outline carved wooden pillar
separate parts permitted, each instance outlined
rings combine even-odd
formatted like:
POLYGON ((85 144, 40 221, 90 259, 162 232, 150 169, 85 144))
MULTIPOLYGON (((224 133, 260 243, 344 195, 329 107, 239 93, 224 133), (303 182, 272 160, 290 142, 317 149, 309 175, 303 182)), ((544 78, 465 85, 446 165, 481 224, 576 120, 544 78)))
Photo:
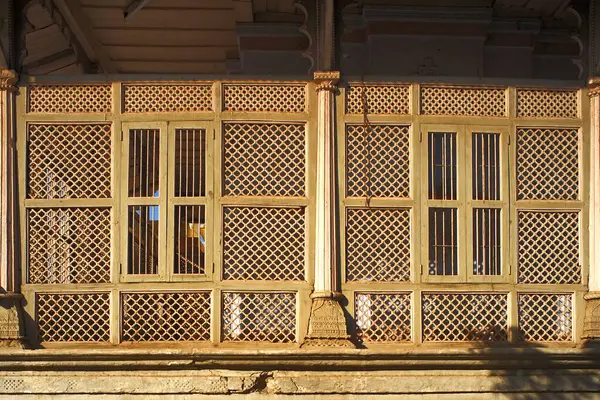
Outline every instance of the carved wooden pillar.
POLYGON ((590 217, 589 232, 590 242, 589 246, 590 262, 589 285, 589 293, 585 295, 586 305, 583 338, 589 340, 600 340, 600 78, 591 78, 589 87, 591 124, 590 125, 591 134, 590 163, 590 217))
POLYGON ((15 113, 15 102, 17 74, 13 71, 3 68, 0 72, 0 346, 13 345, 21 345, 22 338, 21 305, 22 296, 19 292, 18 272, 16 268, 15 256, 16 230, 16 192, 15 113))
POLYGON ((335 125, 335 99, 340 73, 336 71, 314 72, 315 81, 317 85, 318 105, 318 130, 316 200, 315 265, 315 287, 312 296, 312 304, 308 334, 304 346, 331 346, 354 347, 349 340, 344 312, 340 303, 341 295, 337 290, 337 260, 336 197, 335 125))

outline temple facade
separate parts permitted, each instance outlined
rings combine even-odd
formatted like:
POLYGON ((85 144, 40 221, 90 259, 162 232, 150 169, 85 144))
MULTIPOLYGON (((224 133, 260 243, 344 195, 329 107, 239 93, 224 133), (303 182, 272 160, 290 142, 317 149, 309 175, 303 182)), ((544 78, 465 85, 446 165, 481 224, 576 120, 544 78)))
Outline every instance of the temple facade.
POLYGON ((399 397, 416 398, 597 398, 600 387, 600 17, 600 1, 594 0, 5 0, 0 7, 0 369, 0 398, 276 398, 304 395, 313 398, 399 397))

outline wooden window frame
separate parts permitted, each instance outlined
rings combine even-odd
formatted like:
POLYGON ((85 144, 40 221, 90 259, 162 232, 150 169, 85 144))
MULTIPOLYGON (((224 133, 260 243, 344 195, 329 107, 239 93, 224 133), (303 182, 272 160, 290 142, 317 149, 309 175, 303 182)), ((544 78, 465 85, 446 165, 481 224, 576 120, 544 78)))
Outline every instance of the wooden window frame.
MULTIPOLYGON (((110 341, 106 343, 95 343, 94 346, 122 344, 123 293, 173 293, 210 292, 210 342, 194 342, 194 346, 235 348, 253 346, 280 348, 296 348, 305 338, 311 305, 310 293, 314 280, 314 245, 310 231, 314 229, 317 129, 316 112, 316 93, 314 83, 303 81, 265 82, 225 81, 197 82, 180 82, 187 85, 209 85, 211 108, 204 111, 125 112, 125 85, 171 86, 174 82, 166 80, 158 82, 134 81, 110 82, 111 110, 103 112, 32 113, 28 111, 28 86, 23 86, 17 99, 17 130, 26 132, 29 123, 59 124, 88 123, 111 123, 111 197, 106 199, 68 199, 36 200, 26 199, 27 138, 23 135, 18 135, 19 204, 21 212, 21 242, 27 244, 27 209, 41 207, 111 207, 111 251, 110 282, 95 284, 90 283, 70 284, 30 284, 23 280, 22 291, 27 300, 25 312, 34 317, 36 313, 36 294, 80 294, 104 292, 110 293, 110 341), (305 244, 304 281, 267 281, 223 280, 222 246, 220 240, 223 234, 222 213, 225 206, 301 207, 305 209, 305 229, 307 233, 305 244), (296 123, 305 125, 305 195, 296 197, 244 197, 222 196, 223 169, 222 148, 223 124, 228 122, 255 123, 296 123), (252 342, 235 343, 223 342, 223 319, 222 310, 223 294, 229 292, 266 293, 293 293, 296 299, 295 320, 295 342, 282 343, 252 342), (158 198, 127 198, 127 129, 132 128, 156 128, 160 128, 161 148, 160 155, 161 173, 168 184, 162 187, 158 198), (158 273, 150 276, 127 275, 127 204, 155 204, 160 206, 161 242, 161 260, 158 273), (172 226, 175 205, 205 205, 206 243, 205 274, 197 275, 183 274, 179 276, 173 273, 173 247, 172 226), (175 197, 173 179, 166 175, 174 173, 174 133, 177 128, 205 129, 205 197, 175 197), (289 111, 224 111, 224 85, 244 85, 248 84, 303 87, 301 91, 305 96, 303 110, 289 111)), ((21 271, 23 278, 27 276, 27 249, 25 244, 20 251, 24 261, 21 271)), ((27 329, 35 341, 37 329, 35 319, 27 321, 27 329)), ((43 347, 74 346, 64 342, 46 342, 43 347)), ((269 102, 278 106, 271 98, 263 97, 252 101, 269 102)), ((140 347, 155 346, 155 342, 133 344, 140 347)), ((94 86, 74 81, 66 85, 94 86)), ((179 346, 178 342, 167 342, 171 346, 179 346)))
POLYGON ((166 264, 168 271, 167 275, 169 281, 211 281, 213 272, 214 244, 214 227, 213 220, 216 213, 214 199, 214 138, 212 134, 214 130, 214 123, 192 121, 186 122, 178 121, 168 123, 168 170, 170 177, 174 177, 175 167, 175 135, 177 129, 194 129, 203 130, 205 136, 204 147, 205 161, 202 170, 204 174, 203 178, 205 183, 204 196, 194 197, 175 196, 175 179, 168 179, 167 219, 168 223, 167 232, 167 238, 168 260, 166 264), (204 206, 205 230, 206 231, 204 261, 205 272, 201 274, 174 274, 174 258, 175 254, 174 237, 175 207, 180 205, 204 206))
MULTIPOLYGON (((411 208, 411 278, 406 282, 374 281, 351 281, 347 280, 345 225, 341 225, 340 234, 341 252, 340 256, 342 291, 346 298, 353 299, 357 293, 391 294, 411 292, 411 343, 392 343, 397 346, 422 345, 435 346, 435 343, 423 343, 422 295, 428 293, 492 293, 507 294, 508 343, 519 343, 519 295, 524 294, 568 294, 572 296, 572 342, 545 342, 544 346, 569 347, 582 341, 584 305, 583 295, 587 292, 587 281, 589 273, 587 225, 588 221, 589 137, 589 106, 585 89, 577 89, 577 118, 538 118, 517 116, 517 91, 529 87, 501 86, 505 91, 505 115, 492 117, 464 115, 425 115, 421 113, 421 84, 378 82, 350 82, 349 88, 343 88, 337 108, 338 146, 339 215, 341 221, 346 221, 346 210, 353 208, 411 208), (468 268, 460 279, 450 281, 427 275, 426 264, 428 250, 423 241, 427 227, 427 175, 422 172, 427 167, 426 132, 427 126, 453 126, 468 132, 501 132, 501 161, 509 164, 501 166, 501 199, 497 201, 470 200, 472 192, 471 185, 465 188, 465 206, 470 210, 487 205, 502 205, 502 276, 477 276, 468 268), (353 108, 352 113, 347 111, 347 96, 352 88, 360 94, 362 87, 367 87, 369 93, 377 91, 376 87, 386 87, 390 85, 405 86, 410 90, 408 109, 398 114, 388 113, 387 108, 378 108, 378 102, 385 101, 390 104, 400 99, 375 97, 375 111, 366 118, 369 124, 406 125, 410 126, 411 199, 371 198, 368 204, 365 197, 346 197, 346 125, 366 123, 361 106, 353 108), (574 284, 527 284, 518 282, 517 245, 517 213, 524 210, 580 211, 580 234, 581 282, 574 284), (516 135, 518 128, 577 128, 580 133, 579 162, 579 199, 575 201, 519 201, 516 197, 516 135)), ((373 343, 368 344, 368 348, 386 350, 391 343, 373 343)), ((463 234, 471 242, 472 228, 468 222, 463 234)), ((471 174, 471 153, 462 162, 471 174)), ((347 307, 349 314, 355 316, 354 301, 350 300, 347 307)), ((472 243, 466 243, 467 251, 464 258, 471 259, 472 243)), ((466 87, 460 85, 429 84, 425 86, 452 87, 466 87)), ((536 88, 544 90, 575 90, 560 88, 536 88)), ((463 152, 472 150, 463 145, 463 152)), ((386 88, 379 95, 390 92, 386 88)), ((483 85, 473 88, 487 88, 483 85)), ((472 223, 472 216, 467 219, 472 223)))
MULTIPOLYGON (((311 305, 310 294, 314 278, 314 247, 313 238, 315 207, 314 203, 316 168, 316 93, 314 83, 282 82, 286 84, 303 84, 306 89, 306 105, 304 113, 223 111, 223 82, 202 82, 211 85, 212 109, 199 112, 123 113, 123 82, 112 82, 112 107, 110 111, 99 113, 31 113, 27 111, 28 88, 23 86, 17 99, 17 130, 25 134, 29 123, 112 123, 111 142, 111 199, 67 199, 35 200, 26 198, 27 140, 26 134, 18 135, 19 204, 21 229, 22 291, 26 299, 25 312, 35 316, 35 295, 49 293, 110 293, 110 344, 120 344, 121 293, 126 292, 180 292, 209 291, 211 295, 211 341, 197 346, 230 346, 222 341, 222 292, 292 292, 297 294, 296 325, 296 341, 302 343, 305 334, 311 305), (206 187, 206 224, 212 223, 212 229, 207 234, 207 244, 206 277, 170 277, 173 249, 166 247, 163 280, 123 281, 119 269, 120 264, 126 263, 127 236, 123 237, 124 197, 127 193, 120 181, 126 167, 120 135, 122 126, 148 127, 153 122, 167 127, 161 135, 171 140, 174 127, 206 127, 207 164, 206 187), (111 279, 109 283, 95 284, 27 284, 27 209, 42 207, 111 207, 111 279), (222 236, 222 209, 228 205, 289 206, 306 207, 306 268, 305 281, 222 281, 222 250, 219 241, 222 236), (306 123, 306 196, 285 198, 267 197, 223 197, 221 192, 222 168, 222 126, 227 122, 306 123), (212 194, 209 187, 212 178, 212 194)), ((370 124, 409 125, 409 161, 412 172, 409 198, 372 198, 369 205, 373 208, 410 208, 411 234, 410 280, 403 282, 346 282, 346 271, 344 222, 347 208, 366 208, 365 198, 345 197, 345 124, 363 124, 363 115, 346 115, 343 87, 337 101, 337 134, 340 232, 340 269, 343 294, 349 299, 355 299, 355 293, 410 293, 412 342, 408 346, 422 343, 422 293, 508 293, 508 318, 510 327, 517 326, 519 294, 570 294, 573 300, 573 342, 563 343, 568 346, 580 342, 583 325, 583 295, 587 292, 588 262, 588 234, 585 228, 588 223, 589 108, 585 89, 578 91, 578 118, 521 118, 516 115, 516 87, 506 87, 506 115, 501 117, 482 117, 420 114, 420 84, 405 84, 409 93, 409 106, 406 114, 369 115, 370 124), (511 196, 515 195, 516 129, 554 127, 580 129, 580 184, 579 199, 575 201, 509 201, 505 218, 509 218, 510 240, 503 239, 510 257, 503 260, 503 266, 509 265, 509 277, 501 282, 491 282, 481 278, 457 282, 428 282, 420 271, 423 255, 420 250, 423 219, 423 183, 419 174, 415 174, 416 168, 422 168, 423 156, 419 139, 424 126, 437 124, 467 127, 471 126, 508 132, 511 171, 505 182, 511 187, 511 196), (517 211, 538 210, 574 210, 580 212, 580 257, 582 261, 581 284, 521 284, 517 282, 517 211)), ((172 213, 172 205, 194 200, 178 198, 171 200, 172 188, 160 195, 165 196, 166 212, 172 213)), ((28 321, 27 331, 36 332, 35 321, 28 321)), ((348 302, 347 311, 354 316, 354 300, 348 302)), ((509 341, 516 342, 518 335, 510 330, 509 341)), ((297 342, 271 346, 296 347, 297 342)), ((161 171, 168 174, 168 166, 161 171)))
POLYGON ((120 261, 120 282, 158 282, 167 280, 167 271, 166 267, 167 253, 166 249, 167 201, 166 189, 167 185, 167 162, 165 155, 167 151, 167 122, 146 122, 142 123, 122 123, 122 132, 121 151, 122 157, 121 194, 121 214, 120 218, 123 242, 120 261), (139 129, 155 129, 159 131, 159 197, 128 197, 129 174, 128 168, 129 158, 129 136, 131 131, 139 129), (128 274, 128 267, 129 230, 128 221, 129 207, 138 205, 145 206, 158 206, 159 220, 158 264, 156 274, 128 274))
POLYGON ((511 267, 509 262, 510 258, 509 217, 510 211, 509 202, 513 194, 509 191, 509 173, 508 164, 510 159, 508 129, 500 126, 429 124, 422 124, 421 129, 420 149, 422 158, 421 169, 422 212, 421 237, 422 281, 433 283, 462 283, 471 282, 494 283, 506 283, 510 282, 511 267), (427 262, 429 258, 429 239, 428 212, 431 207, 440 208, 456 208, 458 213, 458 275, 440 275, 430 274, 427 262), (455 132, 457 136, 456 148, 457 152, 457 200, 433 200, 428 198, 428 135, 434 132, 455 132), (473 256, 473 211, 477 208, 495 208, 501 210, 501 273, 497 275, 475 275, 471 267, 473 256), (500 133, 500 200, 474 200, 472 192, 472 133, 500 133))

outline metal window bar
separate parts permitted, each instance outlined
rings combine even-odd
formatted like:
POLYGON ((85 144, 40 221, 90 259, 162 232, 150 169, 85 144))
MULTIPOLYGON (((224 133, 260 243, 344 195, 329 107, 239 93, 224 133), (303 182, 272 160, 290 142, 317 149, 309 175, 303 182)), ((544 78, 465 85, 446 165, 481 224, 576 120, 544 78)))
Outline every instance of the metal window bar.
POLYGON ((174 222, 175 226, 174 239, 174 274, 205 274, 205 268, 206 237, 205 226, 205 206, 191 205, 193 206, 175 206, 175 215, 174 222))
POLYGON ((205 195, 205 129, 177 129, 175 132, 175 160, 174 183, 175 181, 174 193, 175 197, 200 197, 205 195))
POLYGON ((473 133, 472 138, 472 187, 474 200, 500 200, 500 134, 494 133, 473 133))
POLYGON ((129 133, 129 170, 128 191, 129 197, 158 197, 160 188, 159 186, 160 168, 160 130, 156 129, 132 129, 129 133))
POLYGON ((473 210, 473 275, 501 275, 501 210, 493 208, 478 208, 473 210))
POLYGON ((457 209, 453 208, 429 208, 429 275, 458 275, 458 238, 457 215, 457 209))
POLYGON ((429 195, 429 199, 446 200, 457 200, 457 166, 456 143, 456 133, 450 132, 430 132, 428 139, 428 146, 429 152, 428 157, 429 195))
POLYGON ((128 207, 128 230, 129 234, 128 247, 128 263, 127 274, 157 274, 158 270, 159 242, 159 219, 158 206, 137 205, 128 207))

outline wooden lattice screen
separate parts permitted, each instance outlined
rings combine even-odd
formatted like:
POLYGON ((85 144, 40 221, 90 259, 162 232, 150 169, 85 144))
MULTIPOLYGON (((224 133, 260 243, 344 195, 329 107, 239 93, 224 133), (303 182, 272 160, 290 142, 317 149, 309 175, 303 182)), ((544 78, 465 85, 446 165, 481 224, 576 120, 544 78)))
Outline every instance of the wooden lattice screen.
POLYGON ((366 346, 373 347, 379 343, 484 342, 571 342, 580 340, 574 332, 582 332, 575 316, 581 311, 586 273, 586 189, 581 171, 587 160, 580 90, 558 89, 385 84, 366 84, 359 82, 345 89, 343 152, 337 156, 346 194, 341 202, 343 291, 354 316, 357 336, 366 346))
MULTIPOLYGON (((317 146, 315 88, 311 82, 121 82, 110 84, 34 85, 23 88, 20 103, 19 168, 22 178, 23 289, 32 323, 29 328, 46 347, 52 343, 195 342, 200 346, 268 343, 293 347, 306 336, 313 278, 315 165, 317 146)), ((587 274, 587 187, 581 183, 588 160, 581 90, 560 89, 357 83, 341 89, 337 135, 342 289, 354 320, 349 329, 364 346, 450 342, 578 342, 580 335, 580 313, 587 274)))
POLYGON ((37 85, 24 88, 20 113, 27 136, 20 145, 26 188, 23 198, 26 269, 23 290, 28 299, 28 312, 34 317, 32 327, 44 345, 67 342, 198 342, 263 342, 293 345, 301 341, 306 332, 310 288, 308 228, 313 217, 307 194, 313 184, 307 149, 315 147, 315 136, 308 136, 308 126, 313 123, 307 112, 311 101, 308 83, 134 82, 109 84, 37 85))

